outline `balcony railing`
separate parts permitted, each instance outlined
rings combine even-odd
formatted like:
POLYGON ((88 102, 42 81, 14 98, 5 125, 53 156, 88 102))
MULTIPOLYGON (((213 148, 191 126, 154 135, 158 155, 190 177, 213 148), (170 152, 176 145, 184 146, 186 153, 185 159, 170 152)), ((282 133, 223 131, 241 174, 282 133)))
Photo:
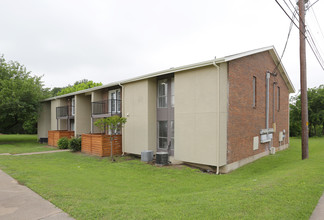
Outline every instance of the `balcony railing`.
POLYGON ((92 102, 92 115, 100 115, 104 114, 109 115, 120 114, 121 112, 121 100, 115 99, 111 99, 107 100, 103 100, 98 102, 92 102))
POLYGON ((56 107, 56 118, 65 118, 70 116, 74 116, 75 109, 74 106, 58 106, 60 107, 56 107))

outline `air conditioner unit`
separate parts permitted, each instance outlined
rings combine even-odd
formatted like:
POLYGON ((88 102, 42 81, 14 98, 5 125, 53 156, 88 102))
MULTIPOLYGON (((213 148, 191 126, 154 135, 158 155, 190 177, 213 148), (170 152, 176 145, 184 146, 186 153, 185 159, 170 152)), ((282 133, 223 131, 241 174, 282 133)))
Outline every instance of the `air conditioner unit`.
POLYGON ((141 161, 148 162, 152 161, 153 159, 153 151, 151 150, 147 150, 149 151, 142 151, 141 154, 141 161))
POLYGON ((169 158, 168 157, 168 153, 166 152, 157 152, 156 155, 156 164, 159 165, 168 165, 169 158))

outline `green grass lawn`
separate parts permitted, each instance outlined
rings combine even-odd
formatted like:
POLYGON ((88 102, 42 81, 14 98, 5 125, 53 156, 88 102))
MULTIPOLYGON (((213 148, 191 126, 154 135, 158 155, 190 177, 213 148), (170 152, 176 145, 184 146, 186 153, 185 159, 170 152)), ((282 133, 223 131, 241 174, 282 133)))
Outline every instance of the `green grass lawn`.
POLYGON ((15 178, 21 183, 29 187, 77 219, 308 219, 311 214, 324 190, 324 138, 310 139, 310 159, 301 161, 300 139, 291 139, 291 145, 289 149, 260 159, 229 174, 223 175, 206 174, 190 168, 155 167, 136 160, 123 160, 112 164, 108 158, 102 159, 78 153, 64 152, 57 154, 49 154, 25 156, 0 156, 0 168, 15 178))
POLYGON ((54 150, 58 149, 57 148, 51 147, 46 147, 47 145, 45 144, 41 144, 37 142, 37 136, 35 135, 0 135, 0 154, 3 153, 8 153, 15 154, 19 153, 36 152, 54 150))

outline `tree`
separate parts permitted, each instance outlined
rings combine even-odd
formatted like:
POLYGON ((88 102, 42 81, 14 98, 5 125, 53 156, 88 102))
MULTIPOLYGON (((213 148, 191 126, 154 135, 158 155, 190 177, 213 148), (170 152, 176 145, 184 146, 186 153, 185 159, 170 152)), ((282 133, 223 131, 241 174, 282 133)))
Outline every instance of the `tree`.
POLYGON ((107 135, 110 130, 111 138, 110 136, 111 156, 111 160, 114 161, 113 156, 113 140, 114 140, 116 135, 117 135, 118 130, 120 130, 122 126, 126 123, 127 119, 123 117, 119 117, 118 115, 116 115, 106 118, 102 118, 96 121, 95 124, 97 126, 103 131, 104 131, 107 135))
POLYGON ((48 90, 43 89, 43 85, 41 81, 41 77, 31 76, 31 72, 28 72, 24 66, 15 61, 6 62, 2 54, 0 57, 0 133, 36 133, 36 127, 40 105, 40 100, 44 99, 48 94, 48 90))
MULTIPOLYGON (((73 84, 75 85, 70 85, 61 89, 61 90, 56 93, 56 95, 62 95, 78 91, 95 87, 100 86, 103 84, 101 83, 94 83, 94 82, 90 80, 90 81, 86 79, 82 79, 84 80, 77 81, 73 84)), ((58 89, 57 87, 56 89, 58 89)))
POLYGON ((58 95, 58 93, 64 88, 58 87, 54 87, 54 88, 50 90, 50 96, 53 97, 58 95))
MULTIPOLYGON (((324 135, 324 85, 320 85, 319 87, 311 88, 307 90, 308 102, 309 134, 309 136, 320 136, 324 135)), ((301 132, 301 99, 300 95, 297 95, 290 98, 290 136, 300 136, 301 132)))

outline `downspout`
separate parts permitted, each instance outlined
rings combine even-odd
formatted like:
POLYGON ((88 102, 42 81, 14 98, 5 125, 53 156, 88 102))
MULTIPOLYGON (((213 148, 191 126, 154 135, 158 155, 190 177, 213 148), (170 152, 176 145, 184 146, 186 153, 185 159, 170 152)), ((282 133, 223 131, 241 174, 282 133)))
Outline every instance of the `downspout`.
MULTIPOLYGON (((266 73, 266 125, 267 137, 268 139, 269 131, 269 85, 270 77, 270 73, 268 70, 266 73)), ((271 142, 273 141, 270 141, 268 148, 270 151, 271 146, 271 142)))
POLYGON ((93 126, 93 112, 94 112, 93 108, 93 104, 92 103, 94 99, 94 92, 91 92, 91 129, 90 133, 93 134, 93 129, 94 131, 93 126))
POLYGON ((275 123, 275 92, 276 84, 278 83, 274 82, 273 85, 273 123, 275 123))
MULTIPOLYGON (((124 97, 123 99, 124 95, 124 87, 120 82, 119 85, 122 89, 122 95, 121 93, 122 100, 121 105, 122 103, 122 117, 124 113, 125 115, 124 110, 124 97)), ((123 157, 125 153, 123 149, 124 149, 122 146, 122 155, 123 157)), ((123 133, 122 136, 123 138, 123 133)), ((123 141, 122 142, 123 144, 123 141)))
POLYGON ((268 131, 269 127, 269 87, 270 73, 268 70, 266 73, 266 128, 268 131))
MULTIPOLYGON (((219 160, 220 162, 220 146, 218 146, 217 159, 217 167, 216 174, 219 175, 220 168, 219 164, 220 164, 219 160)), ((213 64, 216 68, 218 72, 218 83, 217 87, 219 91, 219 85, 220 83, 219 79, 220 71, 220 67, 217 65, 215 60, 214 59, 213 64)), ((220 97, 220 96, 219 92, 218 93, 218 101, 220 97)), ((218 132, 220 132, 220 129, 218 129, 218 132)), ((220 123, 221 122, 219 122, 218 127, 220 123)))

